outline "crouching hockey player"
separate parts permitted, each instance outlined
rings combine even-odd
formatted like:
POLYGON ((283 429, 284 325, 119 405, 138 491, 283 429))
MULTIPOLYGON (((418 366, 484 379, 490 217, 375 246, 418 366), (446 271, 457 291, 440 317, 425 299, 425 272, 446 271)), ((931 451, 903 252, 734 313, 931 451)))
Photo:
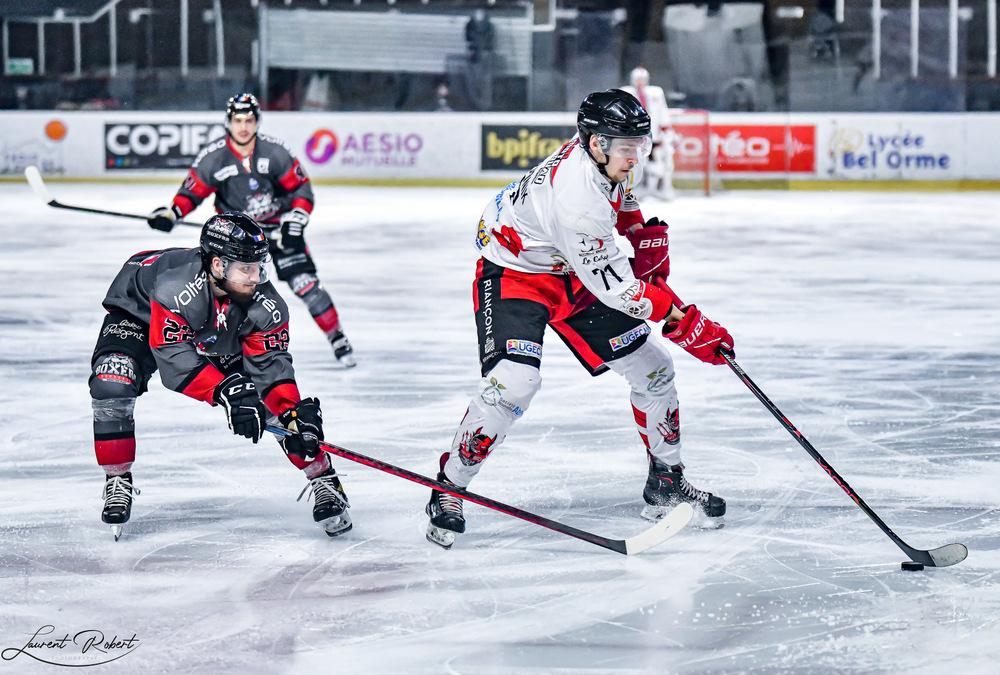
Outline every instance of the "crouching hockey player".
MULTIPOLYGON (((733 340, 722 326, 707 319, 695 305, 683 305, 666 284, 669 267, 666 225, 653 218, 645 224, 631 190, 650 151, 650 118, 635 97, 618 89, 588 94, 578 112, 578 134, 519 180, 508 185, 488 205, 480 220, 477 244, 481 252, 473 285, 474 312, 477 324, 482 381, 461 422, 449 451, 441 456, 438 480, 466 488, 491 452, 503 442, 512 424, 524 414, 541 385, 540 367, 545 327, 550 325, 592 376, 610 369, 625 378, 631 386, 631 405, 638 431, 648 456, 648 473, 643 494, 645 519, 656 520, 682 501, 691 503, 702 526, 719 526, 727 508, 723 498, 698 489, 688 481, 681 458, 680 416, 671 356, 661 341, 647 339, 651 329, 645 320, 664 322, 663 335, 697 358, 710 364, 725 364, 718 349, 732 350, 733 340), (614 230, 628 239, 637 253, 633 262, 615 245, 614 230)), ((433 490, 425 511, 430 518, 427 539, 448 549, 466 526, 461 498, 433 490)))
POLYGON ((106 475, 102 520, 111 526, 117 541, 130 514, 135 488, 131 469, 135 458, 134 405, 157 369, 165 387, 222 409, 234 434, 259 442, 271 415, 295 433, 279 441, 289 460, 306 474, 314 501, 313 519, 332 537, 352 528, 347 497, 327 454, 320 451, 318 441, 324 438, 319 399, 300 398, 288 350, 288 307, 267 279, 268 243, 264 232, 254 220, 240 212, 227 212, 209 218, 202 230, 199 248, 149 251, 133 255, 114 279, 103 302, 107 313, 94 351, 89 385, 92 397, 96 459, 106 475))
POLYGON ((148 217, 148 224, 154 229, 169 232, 177 220, 195 209, 205 199, 214 192, 216 211, 243 211, 258 221, 267 232, 278 278, 288 284, 296 296, 305 303, 313 319, 326 336, 333 349, 336 362, 341 367, 353 367, 356 363, 352 346, 342 330, 340 319, 331 297, 317 278, 317 269, 304 237, 314 202, 310 181, 299 161, 291 153, 288 145, 276 138, 257 133, 261 112, 258 102, 252 94, 245 93, 229 99, 226 112, 227 137, 211 143, 200 152, 170 206, 157 207, 148 217))

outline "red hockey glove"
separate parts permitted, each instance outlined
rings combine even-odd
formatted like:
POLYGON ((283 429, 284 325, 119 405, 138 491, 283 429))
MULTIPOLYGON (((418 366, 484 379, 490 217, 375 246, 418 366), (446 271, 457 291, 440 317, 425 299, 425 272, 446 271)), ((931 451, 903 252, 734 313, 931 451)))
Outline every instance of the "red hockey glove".
POLYGON ((628 238, 635 251, 633 268, 636 278, 659 285, 659 281, 665 281, 669 274, 668 225, 655 217, 648 220, 642 228, 628 234, 628 238))
POLYGON ((734 340, 724 327, 704 316, 694 304, 681 308, 685 316, 676 323, 665 324, 662 330, 663 335, 703 362, 715 365, 721 365, 726 363, 719 353, 720 349, 727 351, 730 355, 734 355, 734 340))

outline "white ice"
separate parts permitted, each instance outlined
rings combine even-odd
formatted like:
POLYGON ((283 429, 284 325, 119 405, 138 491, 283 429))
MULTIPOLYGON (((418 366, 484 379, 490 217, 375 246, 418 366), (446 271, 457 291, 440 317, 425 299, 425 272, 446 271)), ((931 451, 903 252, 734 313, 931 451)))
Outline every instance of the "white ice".
MULTIPOLYGON (((385 673, 717 672, 995 673, 1000 655, 1000 223, 998 194, 734 193, 644 206, 671 223, 672 282, 680 295, 732 330, 740 364, 900 537, 919 549, 963 541, 971 556, 958 566, 902 573, 903 554, 845 495, 726 367, 707 367, 675 348, 686 459, 691 481, 728 499, 728 525, 719 531, 686 529, 665 545, 628 558, 470 504, 469 530, 449 552, 424 541, 426 488, 338 459, 353 506, 354 531, 330 540, 311 521, 310 505, 294 500, 305 481, 270 439, 254 446, 227 431, 222 412, 163 389, 156 378, 136 407, 138 497, 126 535, 117 544, 100 520, 102 476, 94 460, 87 376, 105 289, 127 255, 142 249, 195 245, 195 228, 157 234, 140 222, 59 211, 42 205, 24 185, 0 185, 5 214, 0 262, 0 406, 6 419, 0 445, 0 649, 22 646, 41 625, 53 625, 58 635, 92 628, 141 640, 138 649, 100 672, 385 673)), ((471 294, 476 224, 491 190, 320 188, 308 239, 360 359, 354 371, 334 371, 329 347, 301 304, 281 285, 292 311, 292 349, 302 392, 322 399, 329 440, 430 476, 479 382, 471 294)), ((543 390, 471 487, 477 492, 599 534, 622 538, 638 532, 646 458, 630 417, 626 384, 612 373, 591 379, 551 334, 545 346, 543 390)), ((170 198, 174 186, 53 185, 62 201, 144 213, 170 198)), ((0 673, 53 672, 27 656, 6 652, 0 673)))

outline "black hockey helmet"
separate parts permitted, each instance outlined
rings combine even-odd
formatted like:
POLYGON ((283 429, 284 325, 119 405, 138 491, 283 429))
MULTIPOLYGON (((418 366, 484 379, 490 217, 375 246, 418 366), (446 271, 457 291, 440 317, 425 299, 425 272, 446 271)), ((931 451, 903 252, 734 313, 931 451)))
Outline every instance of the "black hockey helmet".
POLYGON ((617 89, 609 89, 605 91, 594 92, 585 97, 578 111, 577 126, 582 144, 589 151, 589 142, 592 135, 596 134, 607 137, 643 137, 651 134, 651 123, 649 115, 637 98, 627 92, 617 89))
POLYGON ((241 114, 253 114, 259 124, 261 117, 261 112, 259 103, 256 97, 252 93, 244 92, 228 99, 226 109, 226 120, 228 125, 234 115, 241 114))
POLYGON ((265 265, 269 260, 269 246, 267 237, 260 225, 244 212, 230 211, 212 216, 204 225, 200 239, 200 246, 204 268, 210 272, 212 259, 219 256, 223 263, 224 271, 233 263, 258 263, 261 267, 260 283, 266 280, 265 265))

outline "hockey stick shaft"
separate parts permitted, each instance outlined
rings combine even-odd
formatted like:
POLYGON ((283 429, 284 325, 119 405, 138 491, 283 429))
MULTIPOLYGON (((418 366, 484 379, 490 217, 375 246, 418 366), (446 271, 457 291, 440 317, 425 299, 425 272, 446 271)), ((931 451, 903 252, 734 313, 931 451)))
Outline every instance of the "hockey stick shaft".
POLYGON ((750 390, 753 394, 833 480, 872 521, 912 560, 934 566, 943 566, 961 561, 967 554, 967 549, 962 544, 951 544, 933 551, 927 551, 914 548, 901 539, 867 504, 848 483, 826 460, 804 436, 763 392, 728 352, 721 349, 720 353, 732 370, 750 390), (960 547, 963 551, 960 557, 956 555, 942 556, 933 556, 934 553, 946 549, 953 550, 948 547, 960 547))
MULTIPOLYGON (((25 176, 33 190, 50 207, 89 213, 147 221, 147 216, 143 215, 67 204, 58 201, 50 194, 36 166, 30 166, 25 169, 25 176)), ((189 226, 202 227, 202 225, 193 221, 179 220, 174 224, 189 226)))
MULTIPOLYGON (((469 491, 462 488, 438 481, 408 470, 321 440, 320 447, 329 453, 413 482, 460 498, 479 505, 546 528, 622 554, 628 554, 626 541, 612 539, 588 532, 469 491)), ((278 436, 292 435, 289 430, 273 425, 267 425, 266 430, 278 436)))

